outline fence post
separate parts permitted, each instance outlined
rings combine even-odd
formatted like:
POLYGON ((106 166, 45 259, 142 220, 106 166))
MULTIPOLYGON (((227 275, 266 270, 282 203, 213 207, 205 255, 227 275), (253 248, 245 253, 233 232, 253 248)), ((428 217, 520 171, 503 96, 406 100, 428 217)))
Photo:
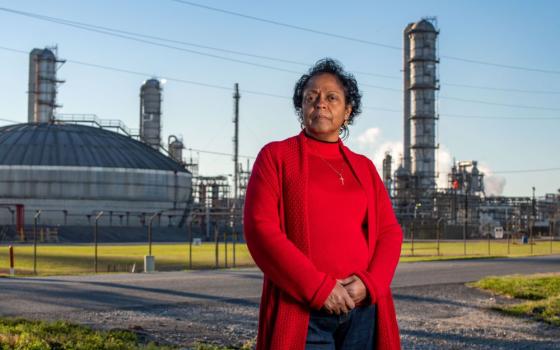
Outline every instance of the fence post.
POLYGON ((189 269, 192 269, 192 243, 193 239, 192 230, 192 218, 187 227, 188 232, 188 236, 189 254, 189 269))
POLYGON ((94 272, 97 273, 98 271, 98 221, 101 217, 103 215, 103 211, 101 211, 96 215, 95 219, 94 232, 94 272))
POLYGON ((215 250, 215 268, 218 269, 219 267, 219 242, 218 229, 216 225, 214 228, 215 250))
POLYGON ((37 273, 37 223, 39 218, 41 214, 41 210, 38 210, 35 215, 34 218, 34 244, 33 263, 33 274, 36 275, 37 273))
POLYGON ((237 238, 237 234, 234 230, 233 235, 233 266, 235 269, 236 265, 236 248, 237 238))
POLYGON ((414 235, 415 221, 413 221, 411 225, 411 256, 414 256, 414 235))
POLYGON ((444 218, 439 218, 436 224, 436 228, 437 252, 437 256, 440 256, 440 240, 441 234, 440 229, 441 231, 440 224, 442 223, 442 219, 444 218))
POLYGON ((10 275, 13 276, 15 275, 14 262, 14 253, 13 246, 11 245, 9 246, 9 250, 10 268, 10 275))
POLYGON ((225 251, 224 258, 224 265, 226 269, 228 266, 228 259, 227 242, 227 230, 224 226, 224 248, 225 246, 224 253, 225 251))
POLYGON ((490 236, 492 235, 488 234, 487 238, 488 236, 487 242, 488 240, 488 256, 492 255, 491 254, 491 249, 490 244, 491 246, 490 236))
POLYGON ((153 257, 152 252, 152 226, 153 220, 157 215, 161 214, 161 211, 159 211, 150 216, 148 220, 148 243, 149 247, 148 256, 144 256, 144 272, 154 272, 155 270, 155 257, 153 257))

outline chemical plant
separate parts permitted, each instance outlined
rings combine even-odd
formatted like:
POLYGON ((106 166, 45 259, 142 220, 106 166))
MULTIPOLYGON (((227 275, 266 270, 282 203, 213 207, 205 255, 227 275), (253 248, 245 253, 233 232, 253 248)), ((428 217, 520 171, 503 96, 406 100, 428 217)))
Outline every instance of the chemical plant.
MULTIPOLYGON (((57 69, 65 62, 57 57, 56 48, 32 49, 29 58, 28 123, 0 127, 0 234, 0 240, 28 240, 32 227, 39 221, 42 240, 91 241, 91 225, 105 226, 105 240, 145 240, 145 226, 154 224, 160 240, 185 240, 185 227, 192 228, 203 239, 211 239, 216 228, 235 227, 241 223, 236 217, 243 205, 237 198, 244 193, 249 172, 237 168, 235 173, 236 185, 233 192, 226 176, 211 177, 198 175, 196 163, 183 158, 184 144, 180 137, 169 135, 167 147, 163 146, 161 134, 163 87, 158 79, 148 79, 140 86, 140 106, 139 129, 130 129, 120 121, 99 119, 94 115, 77 115, 57 114, 57 86, 64 82, 57 78, 57 69)), ((237 104, 240 96, 237 91, 235 99, 237 104)))
MULTIPOLYGON (((130 129, 119 120, 102 120, 93 115, 73 115, 57 114, 57 86, 64 82, 57 78, 57 70, 65 62, 58 58, 56 49, 32 49, 29 58, 28 123, 0 127, 0 240, 13 239, 28 240, 31 226, 39 221, 46 230, 43 240, 91 241, 90 226, 101 225, 112 240, 144 240, 144 226, 154 223, 161 240, 185 241, 185 227, 203 240, 215 239, 217 231, 242 232, 241 217, 244 195, 250 173, 250 163, 243 169, 238 156, 239 132, 239 91, 237 83, 234 88, 234 138, 233 181, 227 176, 206 176, 199 174, 197 162, 184 156, 185 141, 175 135, 168 135, 166 145, 161 141, 163 82, 149 78, 140 87, 140 108, 138 129, 130 129)), ((548 194, 543 198, 492 196, 485 195, 484 176, 475 160, 455 162, 447 175, 449 184, 444 188, 437 188, 437 138, 439 77, 438 72, 438 28, 434 19, 423 19, 404 28, 403 54, 404 114, 402 159, 395 159, 388 153, 383 162, 382 177, 406 237, 460 239, 492 236, 500 239, 502 232, 514 237, 518 235, 559 235, 560 193, 548 194), (399 164, 393 172, 393 163, 399 164)))
POLYGON ((478 168, 476 160, 455 162, 447 175, 449 185, 445 188, 437 188, 436 156, 438 147, 436 131, 436 124, 438 120, 437 99, 439 88, 438 66, 439 62, 437 47, 439 30, 434 19, 424 19, 415 23, 411 23, 404 29, 403 52, 403 125, 403 157, 396 171, 392 171, 393 157, 388 153, 383 162, 383 180, 390 195, 399 221, 403 227, 407 238, 414 235, 418 238, 434 238, 438 235, 442 238, 454 239, 496 236, 496 232, 504 232, 511 235, 526 235, 530 234, 559 235, 558 223, 560 219, 560 193, 548 194, 543 198, 486 196, 484 189, 484 175, 478 168))

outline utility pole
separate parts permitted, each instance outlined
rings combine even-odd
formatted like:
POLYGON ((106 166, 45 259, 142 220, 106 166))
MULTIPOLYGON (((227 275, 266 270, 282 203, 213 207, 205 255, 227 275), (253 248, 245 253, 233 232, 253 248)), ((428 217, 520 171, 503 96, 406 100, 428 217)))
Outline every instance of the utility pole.
MULTIPOLYGON (((232 232, 232 237, 236 236, 235 230, 236 226, 236 218, 238 206, 239 186, 239 104, 240 96, 238 83, 235 83, 234 88, 234 92, 233 96, 234 100, 234 140, 233 138, 234 146, 234 187, 233 204, 231 210, 231 220, 230 220, 232 232)), ((225 240, 226 252, 226 268, 227 266, 227 240, 225 240)), ((235 242, 233 243, 234 251, 234 267, 235 265, 235 242)))
POLYGON ((239 156, 238 152, 239 146, 239 104, 240 96, 239 92, 238 83, 235 83, 234 88, 234 92, 233 96, 234 100, 234 119, 233 121, 235 126, 234 129, 234 137, 233 139, 234 149, 234 205, 237 204, 238 195, 239 173, 239 156))

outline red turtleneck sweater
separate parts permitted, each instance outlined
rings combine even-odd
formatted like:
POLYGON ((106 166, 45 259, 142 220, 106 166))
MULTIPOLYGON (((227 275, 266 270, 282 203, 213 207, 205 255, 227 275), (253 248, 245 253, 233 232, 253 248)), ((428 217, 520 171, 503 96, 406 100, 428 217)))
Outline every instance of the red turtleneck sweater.
POLYGON ((357 272, 366 270, 368 266, 368 246, 366 238, 366 227, 367 199, 364 191, 341 153, 338 142, 333 143, 318 141, 308 136, 309 168, 309 210, 310 258, 318 270, 322 271, 337 279, 345 278, 357 272))

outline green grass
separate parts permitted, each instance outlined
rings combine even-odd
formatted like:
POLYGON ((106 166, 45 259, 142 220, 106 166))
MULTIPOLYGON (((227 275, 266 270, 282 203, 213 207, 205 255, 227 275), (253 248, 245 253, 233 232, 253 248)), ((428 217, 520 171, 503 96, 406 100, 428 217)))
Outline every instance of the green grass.
POLYGON ((464 243, 461 241, 444 241, 440 243, 439 252, 439 256, 436 241, 418 241, 414 242, 414 251, 412 251, 412 242, 405 242, 402 247, 401 252, 401 262, 408 262, 440 260, 492 257, 518 257, 536 255, 560 254, 560 241, 556 241, 552 242, 552 247, 550 241, 535 241, 533 245, 525 244, 519 244, 515 241, 508 244, 507 240, 490 240, 490 244, 485 240, 472 240, 467 242, 466 256, 464 253, 464 243))
POLYGON ((511 305, 496 305, 494 308, 510 315, 521 316, 528 316, 560 327, 560 273, 556 274, 541 274, 529 276, 522 276, 518 275, 501 277, 488 277, 468 285, 478 288, 490 291, 497 294, 526 301, 511 305))
MULTIPOLYGON (((412 255, 412 246, 411 242, 405 242, 402 249, 401 262, 502 257, 509 256, 513 257, 550 254, 551 246, 549 241, 539 241, 532 246, 533 253, 530 245, 510 244, 508 253, 508 243, 503 241, 491 241, 489 255, 487 241, 467 241, 467 255, 463 254, 463 242, 458 241, 450 242, 441 242, 439 256, 435 242, 417 241, 414 244, 414 255, 412 255)), ((39 244, 37 250, 37 275, 53 275, 88 274, 94 272, 94 245, 55 245, 39 244)), ((98 272, 129 272, 135 263, 137 271, 143 271, 143 257, 148 254, 148 247, 144 244, 130 244, 114 245, 104 244, 98 246, 98 272)), ((189 268, 189 253, 187 244, 158 244, 153 244, 152 251, 156 261, 156 270, 180 270, 189 268)), ((198 246, 192 246, 192 269, 198 269, 215 268, 215 243, 204 243, 198 246)), ((33 245, 14 245, 16 275, 31 275, 33 271, 33 245)), ((241 267, 255 266, 245 244, 236 244, 236 266, 241 267)), ((9 268, 8 247, 0 244, 0 276, 8 274, 9 268)), ((222 242, 218 249, 219 259, 218 268, 225 268, 225 246, 222 242)), ((230 242, 227 255, 228 267, 232 267, 233 259, 233 247, 230 242)), ((560 241, 552 244, 552 253, 560 254, 560 241)))
MULTIPOLYGON (((136 334, 127 330, 96 331, 88 327, 61 321, 52 322, 38 321, 32 321, 19 318, 0 318, 0 350, 169 350, 176 349, 176 347, 158 345, 151 342, 146 344, 141 343, 136 334)), ((197 343, 193 345, 193 350, 248 350, 253 348, 255 344, 255 338, 237 347, 224 347, 203 343, 197 343)))
POLYGON ((95 331, 88 327, 76 325, 60 321, 55 322, 33 321, 21 319, 12 319, 0 318, 0 349, 5 350, 67 350, 138 350, 142 349, 149 350, 157 350, 172 349, 171 347, 159 346, 152 343, 146 344, 141 344, 135 334, 129 331, 120 330, 102 331, 95 331))
MULTIPOLYGON (((57 275, 90 273, 94 272, 94 249, 93 245, 86 246, 82 245, 39 245, 37 249, 37 274, 42 275, 57 275)), ((129 271, 133 264, 136 264, 136 271, 142 271, 144 255, 148 255, 148 245, 141 245, 129 244, 125 245, 98 245, 98 272, 104 272, 113 271, 115 267, 122 272, 129 271)), ((153 244, 152 253, 155 257, 157 270, 180 270, 189 268, 189 255, 188 244, 153 244)), ((206 243, 198 246, 192 246, 192 267, 198 269, 215 267, 215 244, 206 243)), ((30 275, 33 271, 33 247, 29 245, 14 245, 15 266, 16 274, 21 275, 30 275)), ((254 266, 254 263, 248 252, 246 245, 242 244, 236 244, 236 266, 254 266)), ((0 245, 0 274, 7 274, 9 270, 8 248, 0 245)), ((219 244, 219 268, 225 267, 225 245, 219 244)), ((230 242, 227 254, 229 268, 233 262, 233 247, 230 242)))

